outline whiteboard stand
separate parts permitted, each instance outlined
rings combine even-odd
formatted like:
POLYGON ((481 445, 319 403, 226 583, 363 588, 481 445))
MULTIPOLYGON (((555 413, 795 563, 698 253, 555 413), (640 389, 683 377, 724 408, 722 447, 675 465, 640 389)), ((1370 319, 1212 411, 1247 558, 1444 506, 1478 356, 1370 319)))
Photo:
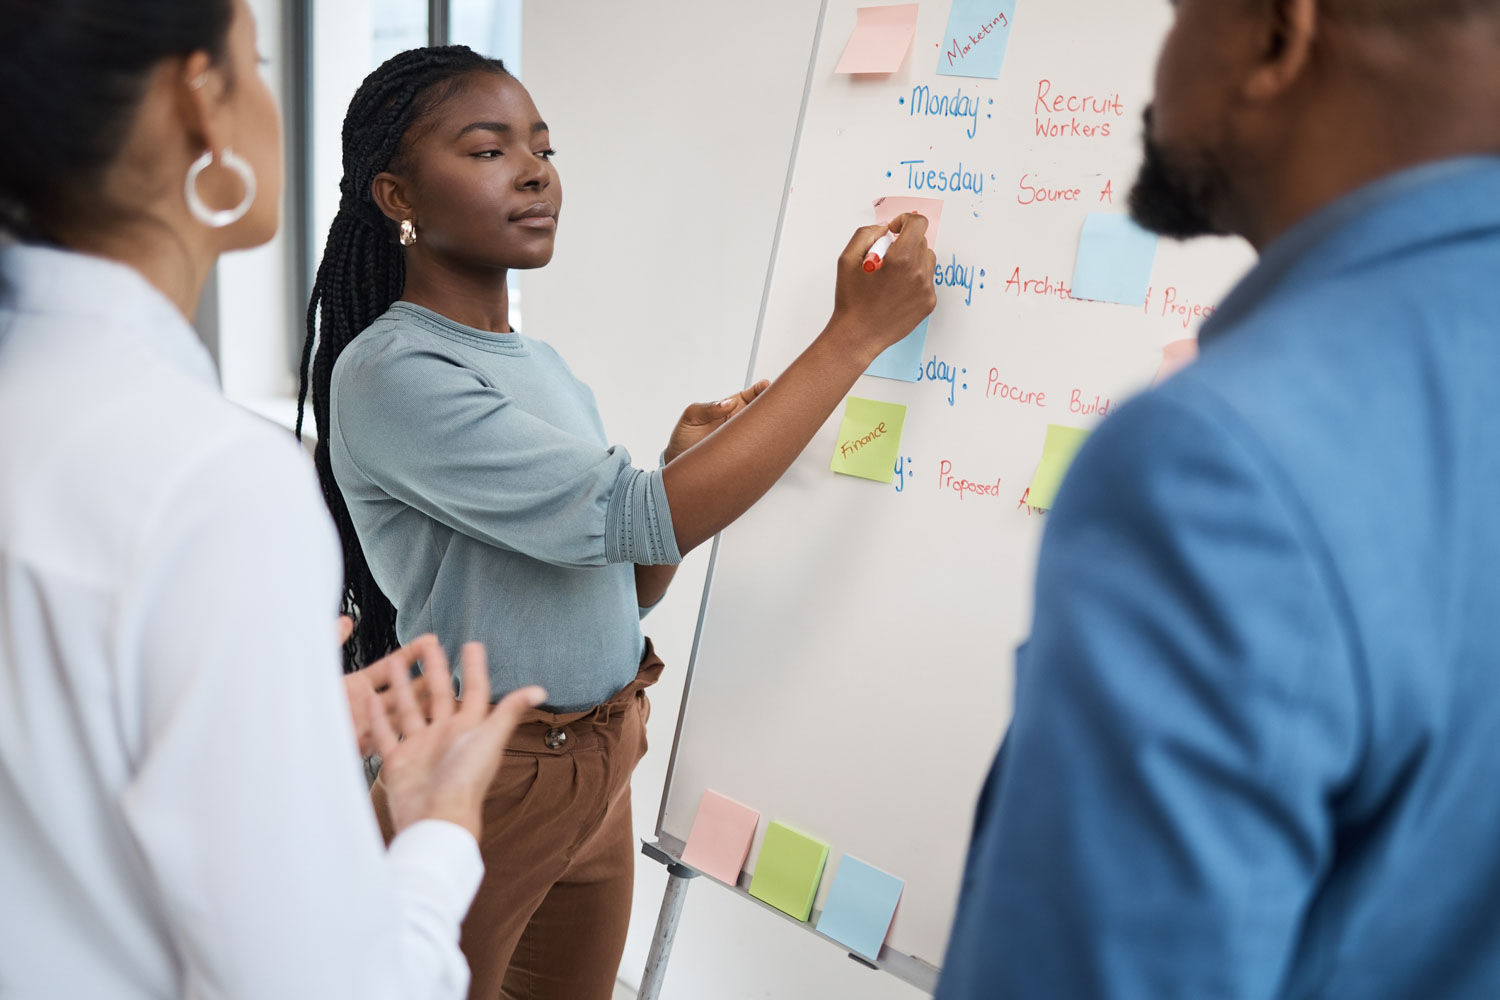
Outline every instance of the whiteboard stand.
MULTIPOLYGON (((658 1000, 687 889, 691 879, 701 876, 732 891, 737 895, 786 921, 817 933, 815 926, 821 911, 814 910, 807 922, 801 921, 749 894, 750 875, 742 872, 736 885, 729 886, 681 862, 681 854, 685 844, 664 834, 657 842, 642 841, 642 854, 667 866, 669 878, 638 994, 638 1000, 658 1000)), ((935 993, 940 969, 926 961, 883 946, 875 964, 853 953, 847 953, 850 959, 872 970, 886 972, 930 995, 935 993)), ((825 935, 818 934, 826 940, 843 947, 825 935)))
POLYGON ((669 877, 637 996, 638 1000, 658 1000, 690 880, 698 876, 698 872, 676 860, 654 844, 642 841, 642 854, 666 865, 669 877))

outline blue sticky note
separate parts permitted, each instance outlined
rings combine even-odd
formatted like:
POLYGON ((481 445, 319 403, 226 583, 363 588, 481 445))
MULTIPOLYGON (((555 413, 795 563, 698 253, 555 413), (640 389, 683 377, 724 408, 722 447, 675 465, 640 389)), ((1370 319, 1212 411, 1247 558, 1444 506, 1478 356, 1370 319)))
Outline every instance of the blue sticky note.
POLYGON ((938 75, 993 79, 998 78, 1002 69, 1017 0, 954 0, 944 37, 939 46, 938 75))
POLYGON ((1081 237, 1071 293, 1074 298, 1144 307, 1152 274, 1158 242, 1158 236, 1143 229, 1124 214, 1091 213, 1088 217, 1081 237))
POLYGON ((821 933, 871 961, 876 960, 891 923, 904 886, 903 881, 846 853, 840 862, 827 901, 816 928, 821 933))
POLYGON ((922 364, 930 321, 930 317, 924 320, 913 332, 881 353, 866 371, 865 375, 909 382, 917 382, 922 364))

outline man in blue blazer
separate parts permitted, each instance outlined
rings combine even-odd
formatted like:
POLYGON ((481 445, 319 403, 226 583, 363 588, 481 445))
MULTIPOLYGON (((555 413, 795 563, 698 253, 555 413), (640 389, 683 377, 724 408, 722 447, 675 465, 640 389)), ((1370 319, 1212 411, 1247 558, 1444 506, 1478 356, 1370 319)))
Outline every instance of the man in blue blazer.
POLYGON ((980 801, 964 886, 938 997, 1031 999, 1500 998, 1500 157, 1500 0, 1181 0, 1161 58, 1145 166, 1131 205, 1140 222, 1170 236, 1241 233, 1263 252, 1259 265, 1203 328, 1199 363, 1107 419, 1081 453, 1052 512, 1040 561, 1032 638, 1019 654, 1015 718, 980 801))

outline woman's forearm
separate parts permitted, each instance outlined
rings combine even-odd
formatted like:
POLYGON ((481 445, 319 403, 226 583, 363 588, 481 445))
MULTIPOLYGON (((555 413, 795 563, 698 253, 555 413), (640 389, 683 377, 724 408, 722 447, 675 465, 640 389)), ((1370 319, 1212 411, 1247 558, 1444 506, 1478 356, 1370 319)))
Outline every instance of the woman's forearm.
POLYGON ((911 332, 935 308, 935 256, 925 242, 928 220, 916 215, 899 216, 888 229, 898 236, 885 256, 883 267, 867 272, 862 265, 866 254, 888 227, 874 226, 859 229, 839 258, 833 317, 812 344, 748 407, 666 466, 663 477, 679 552, 685 554, 728 526, 766 493, 798 457, 859 378, 881 352, 911 332))
POLYGON ((671 462, 663 472, 678 548, 684 555, 728 526, 764 495, 789 468, 874 359, 867 341, 835 318, 822 333, 754 403, 716 432, 671 462))

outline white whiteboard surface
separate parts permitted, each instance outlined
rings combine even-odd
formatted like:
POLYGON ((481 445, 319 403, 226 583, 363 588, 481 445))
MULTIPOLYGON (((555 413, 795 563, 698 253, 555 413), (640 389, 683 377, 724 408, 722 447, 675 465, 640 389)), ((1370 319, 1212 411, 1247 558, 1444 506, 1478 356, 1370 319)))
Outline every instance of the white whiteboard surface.
POLYGON ((1048 423, 1093 427, 1099 416, 1075 411, 1071 402, 1122 401, 1151 382, 1167 343, 1194 336, 1204 308, 1217 302, 1252 260, 1240 242, 1161 243, 1145 308, 1075 301, 1016 281, 1070 286, 1080 233, 1089 211, 1122 211, 1140 160, 1141 115, 1150 99, 1154 59, 1172 12, 1157 0, 1021 0, 998 81, 936 75, 950 4, 922 3, 915 42, 900 71, 888 77, 835 76, 832 72, 854 25, 857 0, 826 0, 750 376, 773 378, 801 351, 830 315, 835 259, 855 227, 872 222, 872 200, 889 194, 945 198, 938 263, 973 268, 973 289, 941 287, 924 357, 958 371, 954 384, 862 378, 852 394, 907 405, 899 488, 829 473, 841 411, 835 414, 775 490, 720 538, 714 559, 657 830, 665 843, 686 841, 702 791, 711 788, 757 808, 763 817, 746 869, 752 871, 766 822, 784 819, 832 845, 816 907, 821 908, 842 853, 851 853, 904 879, 906 887, 886 951, 940 965, 956 903, 974 803, 1012 711, 1013 651, 1028 632, 1035 558, 1045 518, 1019 502, 1035 470, 1048 423), (975 174, 983 191, 937 192, 910 188, 917 159, 927 169, 975 174), (930 96, 977 100, 975 117, 915 114, 925 86, 930 96), (958 495, 939 481, 944 462, 949 476, 1001 483, 999 497, 958 495), (1041 112, 1042 98, 1099 97, 1104 113, 1041 112), (1110 135, 1038 137, 1039 122, 1076 119, 1110 135), (1045 409, 987 393, 993 379, 1045 396, 1045 409), (1028 186, 1081 192, 1077 201, 1022 204, 1028 186))

